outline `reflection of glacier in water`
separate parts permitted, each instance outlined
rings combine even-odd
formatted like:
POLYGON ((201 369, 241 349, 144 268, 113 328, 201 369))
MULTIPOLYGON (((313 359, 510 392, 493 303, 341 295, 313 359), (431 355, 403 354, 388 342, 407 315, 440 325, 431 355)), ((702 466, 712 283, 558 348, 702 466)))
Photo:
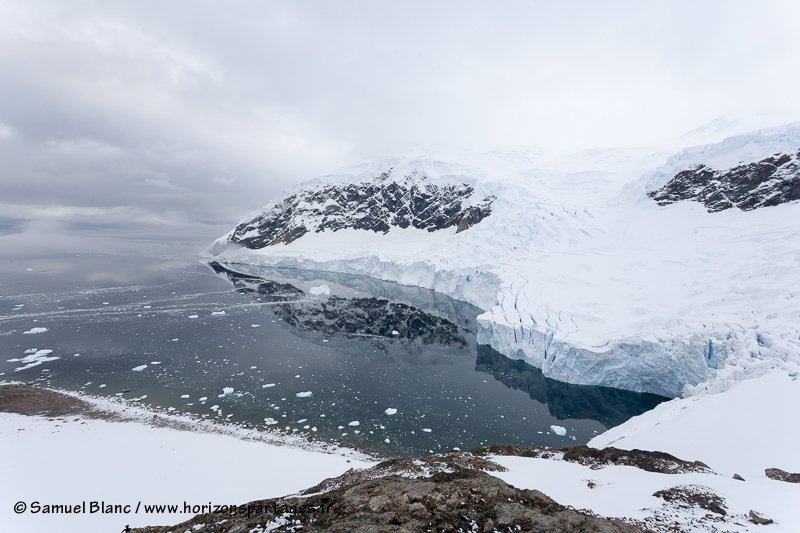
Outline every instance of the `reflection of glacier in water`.
POLYGON ((532 368, 476 344, 476 308, 429 290, 355 276, 306 271, 211 265, 180 259, 168 259, 140 256, 65 256, 38 260, 0 259, 0 354, 0 380, 12 379, 127 400, 202 417, 390 454, 417 454, 498 443, 555 446, 586 442, 598 432, 654 405, 651 397, 592 387, 578 387, 541 379, 532 368), (38 366, 26 368, 20 359, 52 349, 38 366), (551 433, 551 424, 567 427, 566 437, 551 433), (34 326, 48 329, 39 335, 23 334, 34 326))
POLYGON ((608 428, 618 425, 633 417, 653 408, 667 399, 656 395, 635 393, 625 390, 602 387, 568 384, 545 377, 540 370, 520 360, 512 360, 487 346, 479 345, 475 370, 491 374, 494 378, 511 388, 527 392, 530 398, 546 405, 553 416, 559 419, 584 418, 596 420, 608 428))
MULTIPOLYGON (((474 328, 460 328, 446 318, 440 317, 408 304, 375 297, 356 297, 346 298, 333 295, 322 299, 306 299, 304 291, 287 282, 282 283, 259 277, 251 272, 260 272, 266 277, 305 276, 307 281, 328 277, 351 288, 366 285, 365 290, 375 289, 375 281, 365 277, 304 271, 281 271, 259 267, 249 267, 250 274, 239 273, 213 261, 211 268, 228 279, 239 292, 268 301, 276 302, 273 308, 287 323, 301 331, 331 335, 361 336, 390 339, 395 342, 405 339, 454 346, 468 346, 464 331, 474 332, 474 328)), ((540 370, 520 360, 512 360, 485 345, 477 345, 476 371, 487 373, 511 389, 527 392, 531 399, 547 406, 549 413, 557 419, 589 419, 598 421, 606 428, 615 426, 658 405, 666 399, 652 394, 643 394, 612 388, 568 384, 545 377, 540 370)), ((453 314, 468 314, 472 318, 480 310, 468 305, 442 306, 440 301, 438 308, 453 314)), ((413 299, 414 288, 396 286, 397 296, 405 290, 404 296, 413 299)), ((452 316, 455 321, 470 324, 470 318, 452 316)), ((417 303, 424 306, 429 300, 417 299, 417 303)))

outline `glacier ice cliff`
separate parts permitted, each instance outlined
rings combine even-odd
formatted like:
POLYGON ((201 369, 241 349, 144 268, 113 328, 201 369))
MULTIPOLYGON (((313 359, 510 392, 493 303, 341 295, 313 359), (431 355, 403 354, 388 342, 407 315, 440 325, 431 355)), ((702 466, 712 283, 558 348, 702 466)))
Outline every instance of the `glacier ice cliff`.
POLYGON ((788 197, 774 205, 775 190, 764 186, 765 181, 782 187, 784 179, 741 180, 742 171, 762 168, 775 153, 796 154, 800 146, 800 129, 795 125, 782 130, 772 129, 681 152, 657 168, 661 151, 650 157, 637 152, 623 165, 624 151, 582 153, 575 164, 570 158, 548 159, 506 157, 500 152, 460 159, 458 164, 429 158, 383 161, 306 184, 248 219, 209 246, 207 255, 222 263, 272 266, 355 274, 434 290, 484 309, 478 320, 478 340, 511 358, 519 358, 542 370, 545 376, 569 383, 605 386, 672 397, 724 389, 741 378, 760 374, 800 354, 800 264, 800 204, 788 197), (747 197, 752 210, 719 209, 697 202, 728 186, 747 197), (673 188, 668 201, 656 202, 646 194, 664 187, 677 177, 694 186, 673 188), (705 164, 725 178, 712 180, 684 173, 705 164), (357 197, 366 190, 369 200, 357 197))

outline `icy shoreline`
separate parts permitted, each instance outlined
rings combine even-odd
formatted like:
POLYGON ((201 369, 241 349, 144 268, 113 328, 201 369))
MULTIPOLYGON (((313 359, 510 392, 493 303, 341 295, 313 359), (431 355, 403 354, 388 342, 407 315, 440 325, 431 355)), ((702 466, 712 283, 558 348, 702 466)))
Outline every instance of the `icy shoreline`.
MULTIPOLYGON (((274 446, 293 448, 312 453, 345 456, 350 459, 361 461, 373 461, 378 458, 361 451, 325 442, 314 442, 294 435, 247 427, 242 424, 228 422, 222 423, 199 416, 136 404, 126 398, 93 395, 82 391, 74 391, 66 389, 48 387, 38 388, 88 404, 89 411, 64 416, 82 416, 89 415, 93 418, 103 419, 118 423, 133 423, 156 428, 165 428, 202 434, 225 436, 244 441, 256 442, 274 446)), ((16 381, 0 381, 0 388, 24 384, 16 381)))
MULTIPOLYGON (((317 487, 310 496, 338 487, 336 479, 317 485, 323 478, 380 480, 383 476, 420 482, 445 490, 450 477, 431 479, 436 472, 452 473, 454 462, 483 471, 519 489, 536 489, 573 510, 589 510, 597 516, 620 519, 656 531, 751 531, 750 511, 774 521, 769 530, 795 532, 800 521, 796 502, 800 485, 765 476, 770 467, 800 472, 797 453, 798 426, 786 423, 785 413, 773 405, 795 405, 800 397, 800 367, 789 364, 781 371, 742 383, 723 393, 669 401, 598 436, 589 443, 598 453, 584 448, 580 459, 566 459, 577 447, 554 450, 509 447, 508 454, 488 447, 485 455, 463 452, 380 463, 333 453, 323 453, 254 440, 248 432, 210 433, 193 424, 177 427, 153 420, 151 411, 133 407, 129 413, 115 401, 106 402, 75 393, 67 395, 132 418, 126 421, 93 418, 77 415, 49 416, 0 413, 0 430, 5 452, 0 459, 0 469, 15 482, 0 486, 0 499, 10 504, 0 511, 0 522, 19 531, 39 531, 56 527, 61 531, 83 531, 91 529, 175 523, 191 518, 197 512, 180 512, 183 501, 192 505, 209 504, 239 505, 266 498, 290 499, 309 487, 317 487), (113 514, 12 514, 10 502, 57 504, 98 501, 120 506, 143 504, 178 504, 177 512, 113 514), (666 452, 686 461, 702 460, 698 468, 686 469, 653 469, 639 462, 648 452, 666 452), (68 450, 67 460, 53 460, 53 450, 68 450), (631 457, 633 461, 614 462, 612 456, 631 457), (780 434, 763 429, 784 428, 780 434), (627 455, 609 447, 633 451, 627 455), (691 499, 672 501, 670 495, 691 499)), ((203 515, 194 519, 193 526, 208 520, 203 515)), ((178 415, 161 416, 185 421, 178 415)))

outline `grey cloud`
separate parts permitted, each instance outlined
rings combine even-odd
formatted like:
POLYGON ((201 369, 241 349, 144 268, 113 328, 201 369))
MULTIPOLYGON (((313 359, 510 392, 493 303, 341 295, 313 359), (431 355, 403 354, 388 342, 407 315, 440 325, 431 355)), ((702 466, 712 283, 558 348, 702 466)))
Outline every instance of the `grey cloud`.
POLYGON ((785 123, 800 118, 800 71, 794 69, 800 8, 796 2, 572 2, 561 5, 525 2, 376 2, 242 1, 226 3, 203 1, 53 2, 0 2, 0 234, 31 233, 46 222, 62 230, 94 233, 106 226, 110 235, 175 238, 179 228, 190 239, 209 240, 290 184, 366 158, 402 151, 411 144, 439 150, 474 149, 532 145, 575 151, 589 147, 654 143, 676 136, 716 117, 768 116, 785 123))

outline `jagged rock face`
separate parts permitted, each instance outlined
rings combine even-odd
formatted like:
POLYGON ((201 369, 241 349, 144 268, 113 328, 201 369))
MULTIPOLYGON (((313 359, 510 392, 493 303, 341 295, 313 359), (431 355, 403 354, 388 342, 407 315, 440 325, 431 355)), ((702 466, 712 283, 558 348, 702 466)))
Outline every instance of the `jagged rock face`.
POLYGON ((678 173, 665 185, 659 189, 649 192, 649 196, 663 206, 683 200, 694 200, 703 203, 711 213, 735 207, 747 211, 762 207, 773 206, 800 199, 800 152, 793 154, 777 154, 759 161, 741 165, 725 170, 715 170, 704 165, 698 165, 678 173))
POLYGON ((370 181, 361 183, 321 186, 291 195, 278 204, 260 214, 255 218, 236 227, 229 240, 254 250, 280 243, 287 244, 310 232, 333 231, 349 228, 387 233, 392 227, 405 228, 411 227, 433 231, 456 226, 459 233, 478 223, 490 214, 494 197, 488 196, 477 202, 471 201, 475 189, 466 184, 439 185, 428 183, 425 177, 413 174, 398 180, 392 179, 391 170, 370 181))

